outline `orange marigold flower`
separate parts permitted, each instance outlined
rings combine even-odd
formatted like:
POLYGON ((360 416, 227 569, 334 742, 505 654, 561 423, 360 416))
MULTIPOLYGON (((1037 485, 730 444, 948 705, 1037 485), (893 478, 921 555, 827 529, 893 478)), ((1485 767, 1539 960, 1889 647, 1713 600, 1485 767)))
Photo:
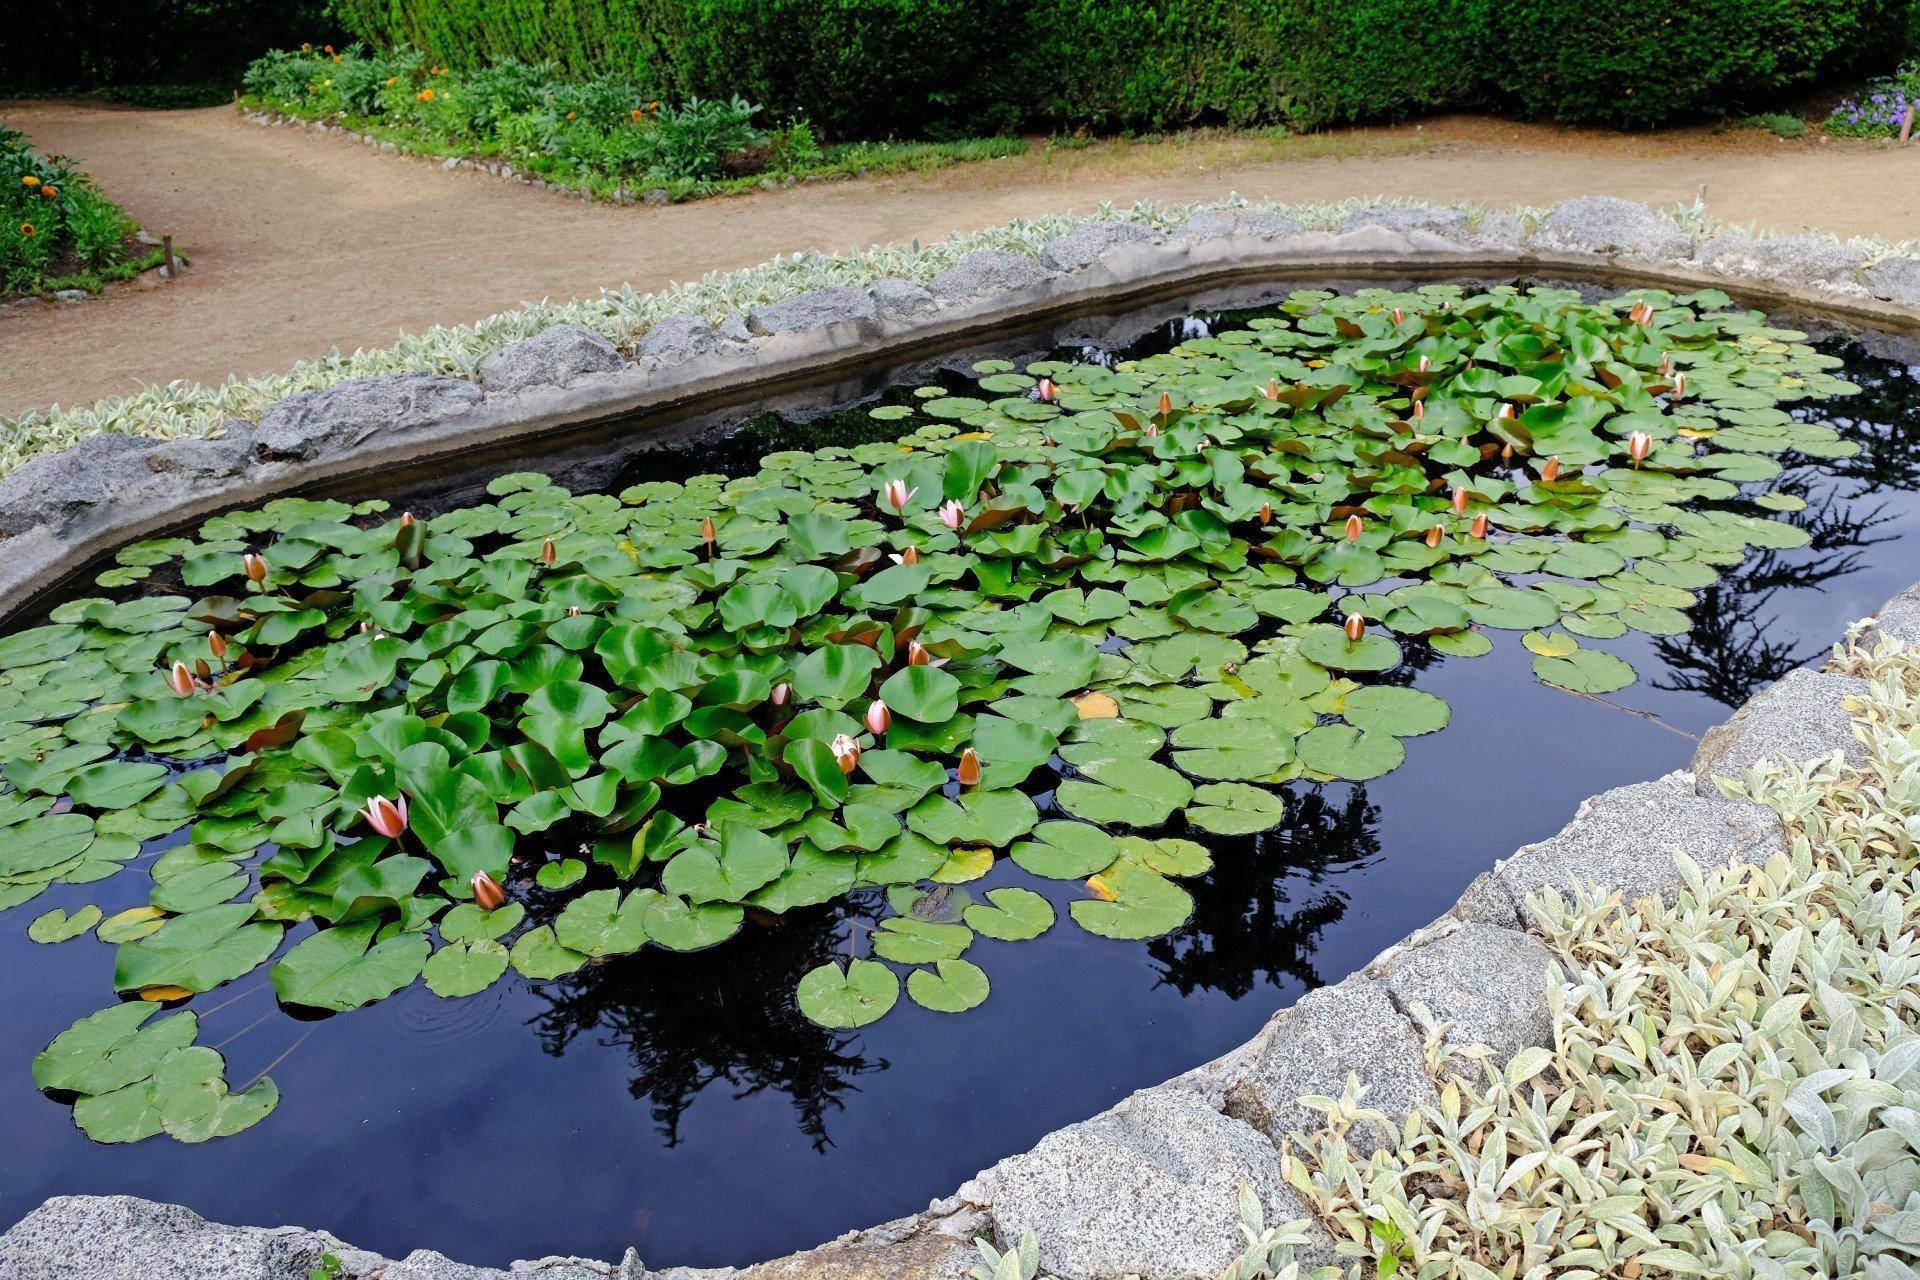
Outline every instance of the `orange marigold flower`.
POLYGON ((399 78, 397 75, 388 78, 385 83, 389 87, 397 83, 399 78))
POLYGON ((39 186, 41 183, 41 179, 34 175, 29 174, 22 177, 22 184, 29 187, 39 186))
POLYGON ((43 186, 41 189, 41 194, 46 197, 55 197, 58 193, 58 189, 52 186, 43 186))
POLYGON ((323 51, 329 55, 334 54, 335 50, 331 44, 323 45, 323 51))
POLYGON ((432 102, 437 96, 435 90, 431 88, 427 88, 422 90, 416 95, 418 100, 424 102, 432 102))
POLYGON ((569 111, 566 115, 566 119, 571 120, 576 119, 576 112, 569 111))
POLYGON ((302 42, 300 47, 302 52, 310 52, 312 48, 311 42, 302 42))
POLYGON ((644 118, 645 112, 639 108, 633 108, 630 112, 630 117, 633 121, 638 122, 644 118))

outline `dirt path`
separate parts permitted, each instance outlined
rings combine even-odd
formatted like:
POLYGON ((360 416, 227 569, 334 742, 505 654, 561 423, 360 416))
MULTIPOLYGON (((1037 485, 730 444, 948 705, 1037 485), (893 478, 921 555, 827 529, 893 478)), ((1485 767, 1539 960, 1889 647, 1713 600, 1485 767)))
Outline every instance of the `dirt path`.
POLYGON ((626 208, 567 199, 474 173, 452 172, 302 130, 245 125, 230 108, 160 113, 90 104, 0 103, 0 120, 27 132, 41 148, 71 156, 151 231, 172 233, 194 265, 179 283, 124 288, 94 302, 0 312, 0 413, 92 399, 179 377, 204 381, 275 371, 332 348, 388 344, 401 332, 475 319, 532 298, 585 296, 626 281, 643 291, 803 248, 842 249, 916 237, 930 239, 1023 216, 1145 198, 1181 202, 1238 193, 1297 202, 1369 194, 1543 205, 1575 194, 1608 193, 1660 204, 1705 194, 1710 210, 1728 220, 1899 238, 1920 235, 1920 148, 1778 142, 1768 134, 1692 131, 1632 139, 1464 118, 1287 140, 1237 138, 1094 146, 907 176, 814 186, 678 206, 626 208))

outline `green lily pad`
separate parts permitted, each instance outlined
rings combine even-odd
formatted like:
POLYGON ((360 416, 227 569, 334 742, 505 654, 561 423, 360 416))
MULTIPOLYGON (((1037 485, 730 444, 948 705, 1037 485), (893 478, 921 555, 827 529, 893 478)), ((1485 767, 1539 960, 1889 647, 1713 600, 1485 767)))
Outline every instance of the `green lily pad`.
POLYGON ((801 1011, 811 1021, 829 1028, 857 1028, 877 1020, 891 1010, 900 995, 900 981, 893 971, 878 962, 854 959, 844 966, 829 962, 808 972, 798 984, 797 997, 801 1011))

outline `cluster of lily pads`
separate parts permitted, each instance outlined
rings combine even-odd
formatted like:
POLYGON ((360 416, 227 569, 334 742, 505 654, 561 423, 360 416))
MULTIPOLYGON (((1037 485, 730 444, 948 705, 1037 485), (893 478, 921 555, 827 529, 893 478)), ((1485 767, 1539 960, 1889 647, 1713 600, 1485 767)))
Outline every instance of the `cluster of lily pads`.
POLYGON ((272 1110, 272 1082, 229 1094, 218 1053, 195 1046, 192 1012, 149 1016, 265 966, 283 1004, 345 1012, 424 981, 446 998, 479 993, 511 969, 538 981, 644 948, 710 948, 755 920, 881 891, 894 913, 798 984, 799 1009, 826 1027, 863 1026, 908 998, 953 1013, 985 1000, 990 980, 965 954, 977 938, 1024 941, 1057 924, 1049 898, 1018 884, 968 891, 1005 860, 1030 877, 1083 883, 1072 922, 1106 938, 1145 939, 1179 927, 1193 908, 1179 881, 1210 868, 1203 834, 1254 834, 1280 823, 1286 781, 1377 778, 1402 762, 1402 739, 1446 726, 1446 703, 1393 681, 1413 645, 1458 658, 1489 652, 1488 628, 1522 632, 1540 680, 1601 695, 1635 679, 1627 662, 1583 640, 1686 630, 1688 605, 1752 547, 1798 546, 1805 534, 1766 515, 1798 500, 1762 491, 1785 453, 1839 457, 1852 447, 1779 406, 1852 391, 1826 358, 1715 292, 1584 301, 1572 291, 1433 287, 1413 293, 1296 293, 1273 316, 1130 363, 978 364, 978 396, 925 387, 916 402, 873 409, 903 432, 898 441, 769 455, 756 472, 574 496, 534 473, 495 479, 488 502, 419 518, 372 503, 283 500, 125 549, 100 585, 141 592, 63 603, 45 624, 0 640, 0 906, 108 875, 153 852, 150 904, 117 913, 48 911, 31 929, 43 941, 89 932, 115 944, 118 1006, 80 1021, 35 1061, 40 1086, 75 1098, 79 1125, 100 1141, 228 1134, 272 1110))

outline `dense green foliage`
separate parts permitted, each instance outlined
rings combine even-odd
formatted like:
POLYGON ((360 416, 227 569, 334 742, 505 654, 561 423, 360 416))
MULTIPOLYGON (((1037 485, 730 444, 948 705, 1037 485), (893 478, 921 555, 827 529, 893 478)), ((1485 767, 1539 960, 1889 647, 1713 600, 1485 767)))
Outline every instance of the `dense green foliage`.
POLYGON ((1578 0, 830 0, 590 0, 563 7, 509 0, 336 0, 339 17, 359 35, 389 47, 408 42, 457 67, 497 58, 553 59, 575 76, 612 72, 636 78, 664 97, 745 95, 778 113, 801 112, 835 137, 1081 125, 1156 128, 1217 121, 1311 126, 1487 103, 1570 120, 1636 125, 1761 108, 1825 75, 1889 66, 1920 34, 1920 5, 1913 0, 1715 0, 1678 6, 1657 0, 1604 4, 1578 0))
POLYGON ((333 26, 326 0, 37 0, 8 6, 0 25, 0 96, 57 92, 108 93, 115 99, 160 106, 199 105, 228 98, 248 60, 270 48, 332 38, 333 26), (166 87, 161 92, 140 91, 153 85, 166 87))
POLYGON ((121 208, 101 194, 86 175, 59 157, 44 157, 30 149, 20 133, 0 126, 0 294, 41 293, 70 288, 98 289, 107 279, 122 278, 154 264, 154 254, 130 242, 137 227, 121 208))
MULTIPOLYGON (((0 909, 139 866, 154 881, 148 904, 105 917, 97 907, 44 911, 29 932, 49 944, 92 932, 116 945, 115 990, 151 1000, 189 1000, 267 964, 282 1003, 344 1013, 413 984, 458 998, 516 973, 539 981, 645 947, 703 950, 761 919, 859 896, 894 913, 797 985, 799 1009, 828 1027, 864 1025, 906 998, 957 1013, 989 997, 989 977, 965 954, 1046 934, 1062 917, 1100 937, 1136 941, 1177 929, 1194 909, 1180 881, 1213 865, 1207 839, 1268 831, 1285 819, 1284 782, 1374 779, 1400 766, 1404 739, 1445 730, 1450 707, 1408 684, 1431 661, 1491 653, 1490 629, 1519 632, 1540 681, 1599 696, 1636 679, 1608 639, 1688 631, 1687 609, 1752 547, 1805 546, 1775 455, 1846 456, 1833 428, 1793 418, 1781 402, 1852 392, 1824 358, 1715 292, 1584 302, 1573 291, 1297 293, 1270 318, 1121 365, 981 362, 976 395, 925 386, 870 411, 895 440, 768 455, 758 471, 573 496, 537 473, 496 478, 486 501, 418 520, 370 502, 283 500, 122 550, 98 597, 72 600, 0 644, 0 909)), ((267 1114, 270 1091, 231 1096, 191 1020, 111 1012, 81 1021, 35 1064, 42 1086, 82 1094, 75 1119, 101 1141, 218 1136, 267 1114)))
POLYGON ((468 72, 450 71, 409 46, 387 54, 309 45, 299 50, 274 51, 254 61, 243 76, 247 103, 308 118, 346 118, 358 127, 428 153, 496 156, 539 176, 608 194, 622 184, 644 184, 681 199, 803 175, 918 168, 1001 155, 1024 148, 1006 139, 952 144, 846 143, 822 147, 805 119, 792 118, 775 128, 760 127, 761 108, 736 96, 661 103, 641 83, 609 73, 582 80, 562 78, 557 63, 526 64, 507 57, 468 72))

